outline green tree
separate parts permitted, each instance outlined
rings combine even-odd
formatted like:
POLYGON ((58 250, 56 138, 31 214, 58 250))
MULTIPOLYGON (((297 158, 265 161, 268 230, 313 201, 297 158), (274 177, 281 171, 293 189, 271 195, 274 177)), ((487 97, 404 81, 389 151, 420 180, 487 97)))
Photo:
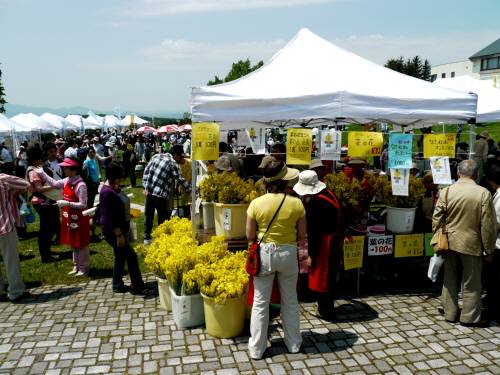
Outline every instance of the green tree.
POLYGON ((192 123, 191 114, 190 112, 184 112, 183 117, 179 122, 179 125, 190 124, 192 123))
POLYGON ((423 63, 419 55, 412 57, 405 60, 402 56, 396 59, 392 58, 386 61, 385 67, 413 77, 426 80, 430 80, 431 70, 430 63, 426 58, 423 63))
POLYGON ((420 77, 424 80, 429 81, 431 80, 431 66, 428 60, 426 58, 422 69, 422 77, 420 77))
POLYGON ((5 113, 5 104, 7 104, 7 102, 5 98, 5 93, 4 86, 3 88, 1 77, 2 79, 2 72, 0 68, 0 113, 5 113))
POLYGON ((252 65, 250 59, 240 60, 232 65, 231 69, 224 79, 222 80, 216 75, 213 80, 210 80, 207 84, 208 86, 232 81, 242 77, 258 69, 264 65, 262 60, 253 66, 252 65))

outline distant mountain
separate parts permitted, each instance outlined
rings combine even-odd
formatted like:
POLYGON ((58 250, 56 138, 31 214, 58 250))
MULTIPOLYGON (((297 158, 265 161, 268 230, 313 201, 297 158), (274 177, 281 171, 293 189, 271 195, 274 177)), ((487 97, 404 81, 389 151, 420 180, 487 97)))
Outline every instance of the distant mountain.
MULTIPOLYGON (((5 107, 6 109, 6 116, 11 117, 21 113, 32 113, 37 115, 41 115, 46 112, 63 116, 70 114, 77 114, 86 115, 89 110, 97 114, 114 114, 114 110, 99 110, 81 106, 55 108, 31 106, 8 103, 5 107)), ((134 113, 139 116, 143 116, 150 117, 153 113, 155 117, 174 118, 183 118, 183 112, 178 112, 156 111, 152 112, 130 111, 126 111, 122 110, 121 113, 122 117, 130 113, 134 113)))

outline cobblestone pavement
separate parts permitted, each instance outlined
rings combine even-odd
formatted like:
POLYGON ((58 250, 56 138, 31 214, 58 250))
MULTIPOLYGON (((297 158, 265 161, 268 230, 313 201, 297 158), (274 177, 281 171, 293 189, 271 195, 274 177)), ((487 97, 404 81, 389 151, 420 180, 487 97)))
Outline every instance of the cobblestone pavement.
POLYGON ((204 329, 178 330, 169 314, 159 308, 157 298, 146 299, 128 294, 112 294, 109 278, 71 286, 33 288, 35 298, 23 304, 0 303, 0 372, 14 374, 90 374, 105 373, 128 374, 153 373, 168 374, 183 373, 226 374, 329 374, 338 373, 361 374, 389 373, 394 374, 468 374, 473 373, 500 374, 500 329, 498 325, 485 329, 471 329, 447 323, 437 312, 438 300, 435 296, 405 294, 373 296, 352 301, 339 301, 336 322, 330 323, 314 317, 314 304, 302 304, 301 326, 304 338, 304 353, 288 355, 282 341, 283 333, 278 319, 273 320, 270 332, 273 346, 265 360, 251 362, 247 354, 247 335, 229 340, 215 339, 205 334, 204 329))

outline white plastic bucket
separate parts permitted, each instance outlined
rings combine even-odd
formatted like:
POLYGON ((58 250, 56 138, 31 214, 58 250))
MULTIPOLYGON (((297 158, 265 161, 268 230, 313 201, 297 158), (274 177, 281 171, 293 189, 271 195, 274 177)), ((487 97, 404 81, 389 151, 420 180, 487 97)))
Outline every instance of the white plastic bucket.
POLYGON ((160 304, 161 308, 166 309, 164 310, 170 311, 172 310, 171 299, 170 288, 168 280, 156 277, 158 288, 160 304))
POLYGON ((192 327, 201 326, 205 323, 203 298, 200 294, 185 296, 177 296, 174 290, 170 288, 173 318, 178 328, 187 328, 192 327))
POLYGON ((216 205, 212 202, 202 202, 203 225, 203 230, 213 230, 215 227, 214 206, 216 205))
POLYGON ((387 207, 387 215, 386 219, 387 223, 387 229, 393 233, 404 234, 411 233, 413 230, 415 220, 416 208, 403 208, 387 207))

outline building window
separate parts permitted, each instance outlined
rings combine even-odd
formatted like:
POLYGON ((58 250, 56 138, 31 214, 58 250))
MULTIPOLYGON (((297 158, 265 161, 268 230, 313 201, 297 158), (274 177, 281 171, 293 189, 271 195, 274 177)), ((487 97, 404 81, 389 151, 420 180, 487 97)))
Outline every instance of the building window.
POLYGON ((432 74, 431 77, 431 82, 434 82, 437 78, 437 74, 432 74))
POLYGON ((451 78, 454 78, 455 76, 455 72, 451 72, 451 78))
POLYGON ((442 73, 441 76, 441 78, 446 78, 446 73, 442 73))
POLYGON ((485 58, 481 60, 481 69, 482 71, 487 70, 491 70, 500 69, 500 57, 491 57, 489 58, 485 58))

